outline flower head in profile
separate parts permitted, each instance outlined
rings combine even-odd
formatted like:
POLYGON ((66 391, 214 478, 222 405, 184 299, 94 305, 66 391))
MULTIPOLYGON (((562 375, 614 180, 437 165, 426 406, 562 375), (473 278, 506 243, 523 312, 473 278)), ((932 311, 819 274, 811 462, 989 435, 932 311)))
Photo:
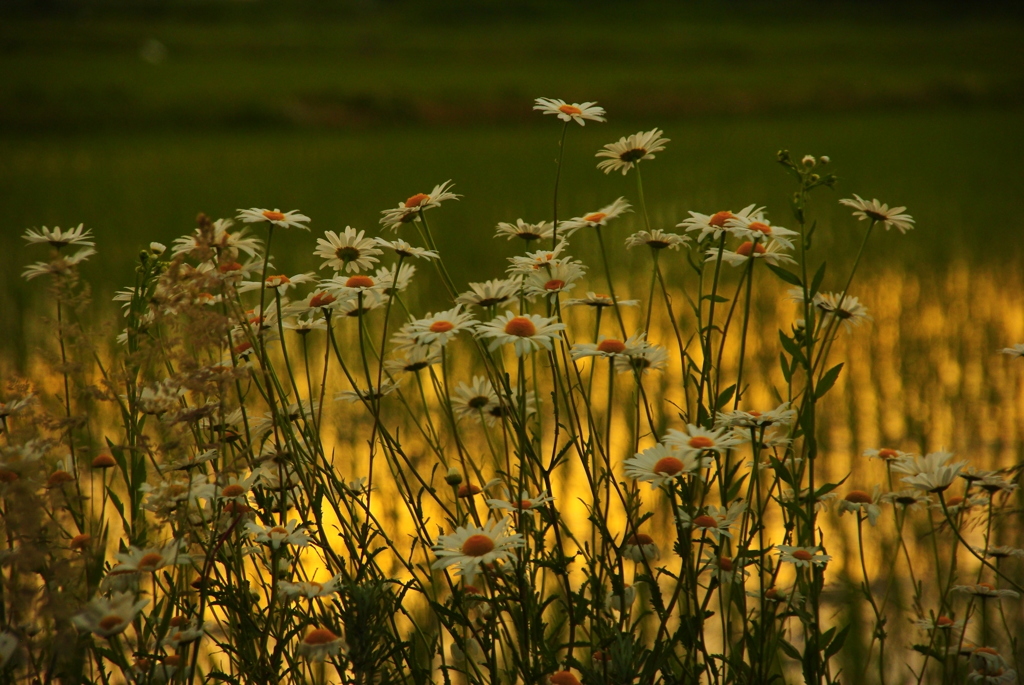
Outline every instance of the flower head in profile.
POLYGON ((637 454, 623 463, 626 476, 642 482, 649 482, 652 490, 667 485, 678 478, 696 473, 708 464, 710 460, 702 457, 698 453, 681 451, 662 444, 658 444, 637 454))
POLYGON ((516 296, 521 286, 520 278, 511 278, 507 279, 493 279, 483 282, 469 282, 470 290, 459 295, 456 299, 457 303, 478 306, 485 309, 503 304, 516 296))
POLYGON ((542 98, 535 98, 534 110, 540 111, 544 114, 554 114, 561 120, 567 123, 574 121, 581 126, 585 126, 585 121, 605 122, 605 110, 592 102, 574 103, 570 104, 560 99, 542 98))
POLYGON ((96 254, 96 250, 91 247, 84 247, 72 255, 60 256, 49 262, 37 262, 26 267, 22 274, 23 279, 29 280, 46 275, 65 275, 92 256, 96 254))
POLYGON ((706 253, 706 262, 716 262, 719 258, 735 267, 744 266, 753 253, 754 258, 763 259, 766 263, 776 266, 783 264, 794 264, 795 260, 784 252, 784 246, 774 239, 766 243, 758 241, 746 241, 742 243, 733 251, 715 248, 709 249, 706 253))
POLYGON ((552 350, 552 339, 565 328, 564 324, 555 322, 556 318, 547 318, 532 314, 518 315, 510 310, 497 316, 490 321, 476 325, 476 336, 491 339, 489 349, 492 351, 505 344, 513 344, 517 356, 522 357, 541 348, 552 350))
POLYGON ((442 359, 440 351, 437 347, 417 345, 406 349, 404 357, 397 357, 384 361, 385 368, 390 374, 412 373, 414 374, 430 366, 441 363, 442 359))
POLYGON ((544 221, 534 224, 528 223, 519 218, 514 224, 506 222, 498 222, 496 229, 495 237, 505 237, 509 240, 516 238, 520 238, 528 243, 536 240, 549 239, 553 238, 553 223, 544 221))
MULTIPOLYGON (((630 373, 646 375, 655 371, 661 371, 667 367, 669 358, 667 350, 662 346, 650 343, 643 339, 638 338, 635 344, 628 348, 628 354, 615 355, 613 359, 614 367, 618 373, 630 373)), ((618 304, 624 304, 621 300, 618 304)))
POLYGON ((867 220, 873 223, 880 222, 888 229, 894 227, 904 234, 909 230, 913 229, 914 219, 908 214, 903 213, 906 207, 894 207, 890 209, 887 204, 881 203, 876 199, 868 201, 855 194, 853 199, 839 199, 840 204, 856 209, 852 214, 862 220, 867 220))
POLYGON ((309 231, 306 225, 311 219, 295 210, 283 212, 277 209, 271 210, 256 208, 238 209, 238 219, 244 223, 251 223, 266 222, 280 228, 298 228, 309 231))
POLYGON ((677 520, 680 526, 687 529, 692 528, 702 534, 711 533, 719 543, 722 537, 732 538, 731 530, 747 508, 746 503, 742 500, 738 500, 725 507, 710 505, 706 507, 704 513, 691 517, 687 511, 681 507, 677 509, 677 520))
POLYGON ((952 592, 971 595, 980 599, 1004 599, 1002 598, 1016 599, 1020 599, 1020 594, 1014 590, 1006 589, 998 589, 988 583, 982 583, 971 585, 953 585, 952 592))
POLYGON ((577 343, 572 346, 570 353, 573 360, 578 360, 588 357, 594 357, 617 358, 621 356, 627 357, 641 352, 645 343, 645 332, 641 331, 631 336, 624 341, 614 338, 606 338, 602 336, 597 343, 577 343))
POLYGON ((541 491, 538 495, 532 497, 525 491, 520 491, 518 498, 509 497, 506 492, 506 499, 494 498, 485 500, 489 508, 517 512, 536 512, 555 499, 545 491, 541 491))
POLYGON ((462 197, 451 192, 452 183, 451 180, 435 186, 430 193, 416 193, 397 205, 395 209, 382 210, 383 216, 379 222, 394 232, 404 224, 420 220, 420 214, 424 211, 437 207, 443 202, 449 200, 456 200, 462 197))
POLYGON ((793 244, 790 238, 799 234, 797 232, 780 226, 774 226, 760 214, 755 215, 736 216, 727 220, 726 227, 731 233, 740 239, 746 241, 765 242, 769 239, 773 239, 787 249, 793 249, 793 244))
POLYGON ((561 293, 566 293, 575 288, 576 284, 585 274, 584 267, 578 263, 570 261, 554 264, 545 269, 535 271, 527 276, 523 283, 525 292, 530 299, 536 296, 556 296, 561 293))
POLYGON ((174 539, 162 548, 139 549, 131 546, 126 552, 116 554, 115 559, 119 562, 109 570, 110 575, 117 575, 129 573, 151 573, 170 565, 191 563, 192 559, 190 555, 181 550, 181 540, 174 539))
POLYGON ((348 648, 344 640, 328 628, 316 628, 308 633, 299 644, 297 651, 299 655, 313 662, 323 662, 329 657, 338 655, 348 648))
POLYGON ((651 536, 645 533, 637 532, 626 537, 621 552, 623 556, 635 562, 641 563, 645 561, 656 561, 660 559, 660 549, 651 536))
POLYGON ((347 225, 341 235, 333 231, 325 231, 325 238, 317 238, 318 247, 314 254, 325 259, 320 268, 327 266, 339 271, 359 273, 370 269, 374 263, 380 262, 375 255, 381 255, 382 251, 375 246, 376 242, 372 239, 364 237, 365 231, 359 231, 347 225))
POLYGON ((624 175, 640 161, 655 158, 655 153, 664 150, 664 144, 670 141, 662 137, 663 131, 656 128, 646 132, 640 132, 621 138, 616 142, 605 145, 603 150, 599 151, 595 156, 609 158, 596 165, 607 174, 620 169, 624 175))
POLYGON ((694 453, 700 453, 712 451, 720 454, 741 442, 740 438, 736 437, 726 426, 710 430, 689 423, 685 431, 670 429, 664 438, 665 444, 685 452, 694 453))
MULTIPOLYGON (((616 304, 609 295, 605 294, 596 293, 592 291, 588 291, 585 296, 586 297, 567 300, 563 303, 566 306, 585 306, 600 310, 604 308, 613 306, 616 304)), ((619 299, 616 303, 620 306, 639 306, 639 300, 627 300, 619 299)))
POLYGON ((949 462, 953 457, 953 453, 945 452, 935 452, 922 457, 917 457, 901 459, 891 462, 890 467, 895 472, 906 474, 902 480, 908 485, 925 492, 936 493, 945 491, 957 478, 961 470, 967 465, 967 461, 949 462))
POLYGON ((644 230, 636 233, 628 237, 625 242, 627 248, 631 249, 635 247, 646 246, 654 250, 658 250, 669 249, 678 250, 681 245, 685 245, 689 241, 689 237, 677 234, 668 233, 659 229, 655 229, 650 231, 644 230))
POLYGON ((863 490, 853 490, 846 494, 838 503, 839 514, 852 513, 859 516, 863 514, 872 526, 876 525, 881 513, 880 503, 882 496, 880 485, 875 485, 870 493, 863 490))
POLYGON ((390 241, 378 237, 374 239, 376 245, 392 250, 397 255, 404 258, 418 258, 430 260, 439 258, 438 252, 414 246, 404 240, 396 239, 390 241))
POLYGON ((716 425, 737 428, 763 428, 776 425, 791 425, 797 416, 796 410, 792 409, 789 402, 784 402, 774 409, 763 411, 752 410, 748 411, 740 410, 729 412, 719 412, 716 417, 716 425))
POLYGON ((473 526, 458 527, 452 534, 439 536, 433 550, 438 558, 431 567, 436 570, 455 565, 461 576, 473 576, 481 565, 500 561, 507 562, 514 558, 516 548, 524 546, 525 542, 522 535, 510 531, 511 519, 507 516, 497 521, 491 519, 484 523, 483 527, 473 526))
POLYGON ((688 232, 699 231, 698 242, 710 236, 717 240, 724 233, 730 231, 729 223, 735 221, 753 221, 760 218, 765 208, 752 204, 735 213, 727 210, 719 211, 710 215, 706 215, 690 211, 690 217, 677 225, 676 228, 683 228, 688 232))
POLYGON ((96 597, 89 604, 85 606, 82 612, 72 618, 72 622, 80 629, 90 631, 101 637, 108 638, 124 631, 132 622, 144 607, 149 603, 149 599, 141 599, 135 602, 135 594, 127 592, 120 593, 114 592, 109 599, 102 597, 96 597))
POLYGON ((78 245, 91 247, 96 244, 91 240, 92 236, 92 229, 84 229, 84 224, 80 223, 76 228, 64 229, 57 227, 51 229, 44 226, 38 230, 28 228, 22 238, 32 244, 47 243, 53 247, 59 249, 69 245, 78 245))
MULTIPOLYGON (((813 296, 812 301, 814 305, 823 315, 823 319, 827 324, 833 317, 839 320, 847 331, 872 319, 866 306, 862 304, 858 298, 844 293, 818 292, 813 296)), ((789 290, 790 299, 802 303, 804 296, 803 290, 799 288, 794 288, 789 290)))
POLYGON ((632 211, 631 205, 623 197, 619 197, 612 203, 594 212, 562 222, 559 227, 564 237, 571 236, 575 231, 585 227, 596 228, 605 226, 610 221, 632 211))
POLYGON ((1003 348, 998 351, 1002 354, 1017 358, 1024 357, 1024 343, 1016 344, 1011 347, 1003 348))
POLYGON ((297 520, 291 520, 284 526, 265 527, 250 521, 246 528, 246 532, 255 535, 256 541, 270 545, 272 549, 277 549, 283 544, 304 547, 308 546, 312 541, 304 528, 299 527, 297 520))
POLYGON ((285 581, 278 581, 278 589, 287 599, 303 598, 312 599, 330 596, 340 591, 343 579, 340 573, 323 583, 312 581, 293 582, 285 581))
POLYGON ((833 558, 830 555, 824 554, 819 546, 807 547, 780 545, 775 545, 776 550, 779 552, 779 561, 791 563, 798 567, 810 567, 811 565, 824 566, 833 558))

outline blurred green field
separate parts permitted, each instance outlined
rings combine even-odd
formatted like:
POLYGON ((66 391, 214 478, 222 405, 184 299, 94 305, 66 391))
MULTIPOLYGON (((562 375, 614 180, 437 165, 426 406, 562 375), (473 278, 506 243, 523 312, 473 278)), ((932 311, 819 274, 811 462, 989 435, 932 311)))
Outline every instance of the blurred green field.
MULTIPOLYGON (((18 238, 27 226, 85 224, 96 232, 100 253, 85 269, 105 310, 112 291, 130 282, 134 253, 153 239, 167 242, 191 229, 197 211, 223 218, 248 205, 299 209, 313 218, 314 235, 293 233, 277 242, 278 264, 284 271, 311 270, 315 233, 348 225, 375 230, 380 210, 450 178, 465 199, 434 214, 440 245, 461 267, 460 282, 495 277, 515 247, 490 237, 497 221, 548 219, 559 122, 530 111, 534 96, 600 101, 609 111, 609 123, 570 130, 562 195, 563 217, 592 210, 621 195, 636 201, 634 179, 599 173, 593 155, 601 145, 641 129, 661 127, 672 142, 645 170, 648 201, 658 226, 671 227, 691 209, 704 212, 759 202, 782 224, 788 217, 788 179, 773 161, 777 149, 831 155, 840 190, 819 195, 823 220, 837 224, 821 238, 849 253, 852 222, 834 201, 855 192, 908 207, 920 229, 903 241, 888 235, 872 243, 873 257, 914 270, 940 271, 954 256, 984 263, 1018 256, 1015 216, 1024 147, 1024 30, 1016 16, 942 16, 936 12, 862 16, 852 5, 824 11, 792 11, 780 18, 764 11, 689 10, 672 5, 591 5, 586 12, 461 13, 418 3, 320 17, 198 2, 199 12, 106 12, 6 13, 0 22, 0 188, 6 210, 0 220, 0 325, 16 334, 0 340, 0 356, 14 349, 24 359, 23 321, 40 289, 18 278, 24 264, 42 256, 18 238)), ((614 229, 623 237, 636 226, 626 221, 614 229)))

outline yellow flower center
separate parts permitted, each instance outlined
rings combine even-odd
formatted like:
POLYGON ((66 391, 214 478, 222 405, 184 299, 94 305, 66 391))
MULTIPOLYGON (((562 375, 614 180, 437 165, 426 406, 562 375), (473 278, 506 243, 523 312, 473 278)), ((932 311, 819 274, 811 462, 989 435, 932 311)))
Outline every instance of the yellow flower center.
POLYGON ((304 639, 304 643, 311 646, 318 646, 328 644, 338 639, 338 636, 328 629, 324 628, 317 628, 308 633, 304 639))
POLYGON ((583 217, 584 221, 592 223, 599 223, 604 220, 607 216, 607 214, 602 212, 596 212, 587 215, 583 217))
POLYGON ((607 339, 597 344, 597 351, 610 354, 620 354, 626 350, 626 346, 622 341, 615 339, 607 339))
POLYGON ((481 557, 493 551, 494 547, 494 542, 489 536, 481 534, 476 534, 467 538, 461 549, 462 553, 468 556, 475 557, 481 557))
POLYGON ((348 278, 345 283, 346 287, 353 288, 357 288, 361 287, 366 288, 372 287, 374 283, 373 279, 364 275, 356 275, 348 278))
POLYGON ((285 214, 279 211, 263 210, 262 215, 269 221, 281 221, 285 219, 285 214))
POLYGON ((531 320, 527 317, 517 316, 508 321, 504 329, 504 333, 519 337, 531 337, 536 335, 537 331, 535 326, 531 320))
POLYGON ((705 436, 694 436, 688 441, 688 445, 692 448, 697 449, 704 449, 713 448, 715 444, 714 440, 705 436))
POLYGON ((668 456, 658 460, 654 466, 653 471, 656 473, 674 476, 680 473, 684 470, 684 465, 682 461, 675 457, 668 456))
POLYGON ((435 321, 429 328, 430 331, 436 333, 442 333, 450 331, 454 328, 454 324, 448 321, 442 321, 435 321))
POLYGON ((417 193, 406 200, 404 204, 406 208, 418 208, 426 201, 431 197, 427 194, 421 193, 417 193))
POLYGON ((570 116, 582 114, 582 110, 577 106, 568 104, 565 104, 558 107, 559 111, 570 116))

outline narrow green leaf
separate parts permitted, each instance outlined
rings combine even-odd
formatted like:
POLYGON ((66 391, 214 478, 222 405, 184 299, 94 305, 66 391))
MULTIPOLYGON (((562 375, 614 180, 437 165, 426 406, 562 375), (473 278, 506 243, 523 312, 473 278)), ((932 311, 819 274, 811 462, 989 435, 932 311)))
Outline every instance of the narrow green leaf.
POLYGON ((834 385, 844 364, 840 363, 825 372, 815 388, 815 398, 819 399, 825 395, 834 385))
POLYGON ((801 279, 795 274, 783 268, 771 264, 767 264, 769 269, 783 280, 795 286, 803 286, 801 279))

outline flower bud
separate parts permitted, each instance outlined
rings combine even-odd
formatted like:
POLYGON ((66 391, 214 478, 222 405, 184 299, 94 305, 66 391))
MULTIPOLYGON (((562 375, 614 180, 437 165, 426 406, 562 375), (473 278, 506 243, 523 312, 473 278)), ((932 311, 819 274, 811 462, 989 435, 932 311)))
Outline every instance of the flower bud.
POLYGON ((824 155, 820 157, 819 156, 819 160, 820 164, 825 165, 829 163, 830 161, 830 157, 824 155))
POLYGON ((459 485, 462 483, 463 479, 461 472, 452 466, 448 471, 445 477, 446 483, 454 487, 459 485))
POLYGON ((816 165, 817 161, 815 157, 811 155, 805 155, 802 159, 802 164, 807 167, 813 167, 816 165))
POLYGON ((166 250, 166 245, 159 242, 150 242, 149 248, 153 255, 158 257, 162 255, 166 250))

